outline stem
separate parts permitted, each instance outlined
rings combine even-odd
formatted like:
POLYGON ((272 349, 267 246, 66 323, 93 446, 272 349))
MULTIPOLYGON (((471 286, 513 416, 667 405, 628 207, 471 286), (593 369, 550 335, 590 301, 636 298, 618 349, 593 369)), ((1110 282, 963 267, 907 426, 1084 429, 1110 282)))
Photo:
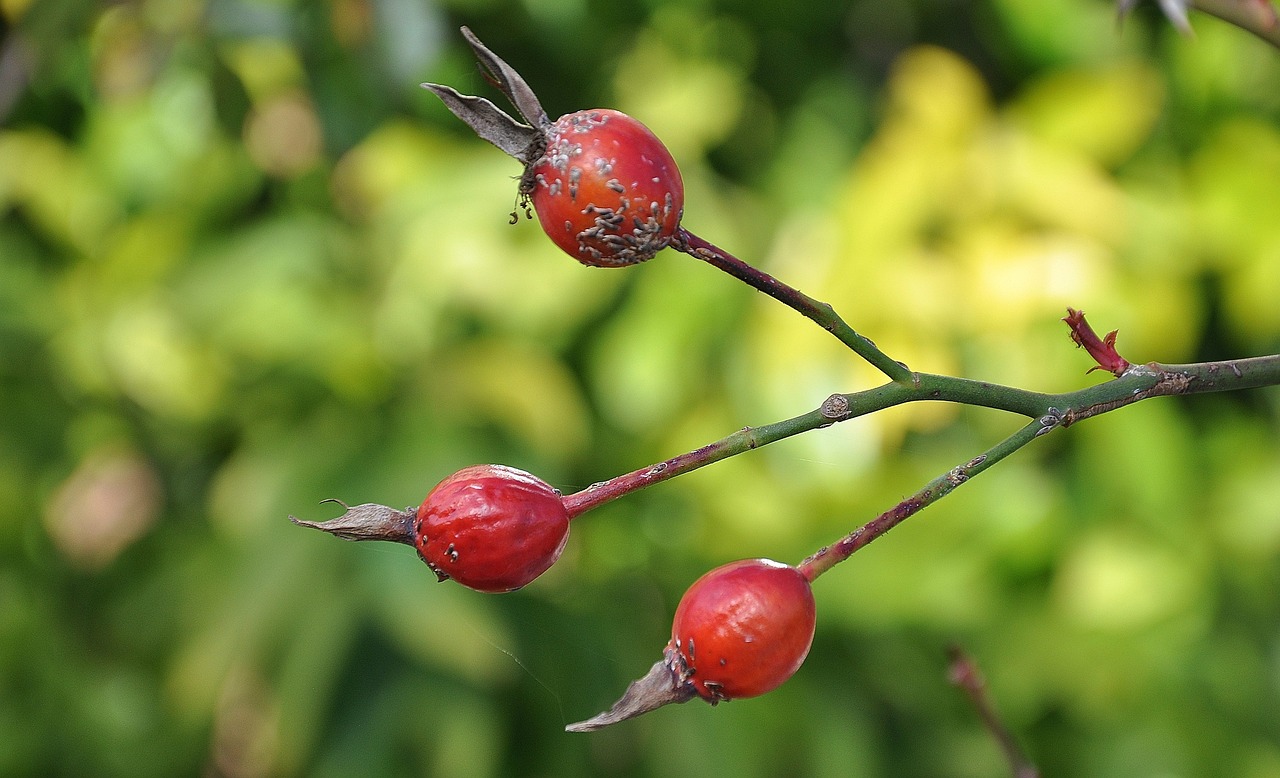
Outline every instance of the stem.
POLYGON ((1154 363, 1148 367, 1167 375, 1186 376, 1190 384, 1186 393, 1201 393, 1265 387, 1280 384, 1280 354, 1251 358, 1187 364, 1164 364, 1154 363))
POLYGON ((823 407, 787 420, 756 428, 746 427, 722 439, 692 451, 588 487, 562 499, 571 520, 593 508, 637 490, 704 466, 778 440, 832 424, 833 419, 823 414, 823 407))
POLYGON ((596 484, 562 498, 571 519, 600 505, 640 489, 779 440, 912 401, 942 401, 1006 411, 1034 419, 1052 415, 1064 426, 1155 396, 1246 389, 1280 384, 1280 354, 1248 359, 1180 365, 1134 365, 1121 377, 1073 392, 1046 394, 982 381, 925 373, 914 374, 913 383, 890 383, 854 393, 832 395, 817 409, 782 421, 754 428, 748 427, 698 449, 596 484))
POLYGON ((670 246, 704 261, 783 303, 815 322, 831 333, 844 344, 895 382, 908 383, 913 380, 913 374, 907 367, 886 355, 869 339, 853 330, 835 311, 830 305, 816 300, 680 227, 670 246))
POLYGON ((1063 423, 1060 417, 1049 415, 1031 422, 986 452, 932 480, 922 489, 848 535, 833 545, 824 547, 800 563, 797 568, 811 581, 918 512, 950 493, 959 486, 1016 451, 1031 441, 1063 423))
POLYGON ((1280 26, 1275 9, 1268 0, 1192 0, 1191 7, 1216 17, 1252 33, 1273 46, 1280 48, 1280 26))
POLYGON ((948 648, 950 680, 965 693, 987 729, 996 740, 1005 756, 1014 778, 1039 778, 1039 771, 1022 750, 1008 728, 1001 719, 987 692, 985 681, 975 662, 958 645, 948 648))
POLYGON ((727 458, 782 439, 912 401, 937 400, 995 408, 1033 417, 1044 415, 1054 404, 1056 396, 967 379, 920 373, 913 384, 889 383, 856 393, 831 395, 820 407, 802 415, 759 427, 746 427, 722 439, 692 451, 590 486, 562 499, 572 519, 593 508, 637 490, 727 458))

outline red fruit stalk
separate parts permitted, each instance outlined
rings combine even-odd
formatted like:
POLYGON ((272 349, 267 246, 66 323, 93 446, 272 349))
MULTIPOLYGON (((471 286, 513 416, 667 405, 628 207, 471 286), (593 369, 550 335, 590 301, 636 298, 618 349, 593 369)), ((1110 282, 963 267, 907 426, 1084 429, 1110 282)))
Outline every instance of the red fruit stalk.
POLYGON ((1050 414, 1032 421, 982 454, 935 478, 918 491, 831 545, 823 547, 796 566, 808 581, 812 581, 920 511, 936 502, 976 476, 987 470, 1033 440, 1061 426, 1064 422, 1055 409, 1050 409, 1050 414))
POLYGON ((410 544, 441 581, 452 579, 465 586, 484 592, 504 592, 518 589, 541 575, 558 559, 569 537, 569 517, 558 492, 530 473, 500 465, 478 465, 462 469, 441 481, 416 509, 397 510, 378 504, 364 504, 349 508, 342 516, 326 522, 311 522, 289 516, 298 525, 322 530, 347 540, 382 540, 410 544))
POLYGON ((734 562, 706 573, 689 588, 676 608, 671 639, 662 658, 644 677, 632 683, 613 708, 589 720, 569 725, 566 730, 578 732, 594 731, 672 703, 682 703, 699 696, 713 705, 731 699, 754 697, 772 690, 793 675, 806 658, 815 632, 816 608, 809 580, 794 567, 763 559, 734 562))
POLYGON ((519 188, 520 205, 532 205, 546 234, 568 254, 587 266, 623 267, 650 259, 674 239, 683 211, 685 189, 676 163, 662 142, 638 120, 609 108, 577 111, 552 122, 523 78, 464 27, 462 31, 489 79, 504 93, 527 124, 516 119, 483 98, 461 94, 451 87, 428 83, 421 84, 441 98, 449 109, 479 135, 525 165, 519 188))

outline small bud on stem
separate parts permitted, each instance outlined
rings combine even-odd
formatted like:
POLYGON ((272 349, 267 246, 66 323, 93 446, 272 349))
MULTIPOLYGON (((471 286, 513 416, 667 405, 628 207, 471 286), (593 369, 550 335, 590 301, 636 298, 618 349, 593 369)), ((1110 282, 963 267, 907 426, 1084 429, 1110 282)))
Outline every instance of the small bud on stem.
POLYGON ((1070 327, 1072 340, 1079 346, 1084 348, 1099 364, 1088 372, 1099 369, 1104 369, 1118 377, 1124 374, 1132 364, 1119 355, 1115 347, 1117 331, 1113 330, 1101 339, 1086 320, 1083 312, 1072 308, 1068 308, 1068 315, 1062 319, 1070 327))

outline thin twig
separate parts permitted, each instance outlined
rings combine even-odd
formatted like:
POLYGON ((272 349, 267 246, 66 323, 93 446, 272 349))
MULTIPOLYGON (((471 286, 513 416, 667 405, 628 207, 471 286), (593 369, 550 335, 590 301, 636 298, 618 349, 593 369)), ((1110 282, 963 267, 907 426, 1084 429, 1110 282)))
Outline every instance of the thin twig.
POLYGON ((563 499, 572 518, 606 502, 704 466, 792 436, 909 402, 940 401, 996 409, 1036 419, 1052 415, 1063 427, 1152 397, 1243 389, 1280 384, 1280 354, 1246 359, 1179 365, 1132 365, 1122 376, 1097 385, 1066 393, 1046 394, 987 382, 925 373, 914 374, 915 380, 908 384, 892 382, 859 392, 832 395, 818 408, 789 419, 757 427, 747 427, 697 449, 590 486, 563 499))
POLYGON ((1014 778, 1039 778, 1040 772, 1023 751, 998 714, 986 688, 985 680, 975 662, 958 645, 948 648, 950 681, 962 690, 976 710, 984 725, 998 743, 1009 765, 1014 778))
POLYGON ((724 250, 681 228, 670 246, 705 262, 785 304, 812 320, 828 331, 844 344, 895 382, 910 383, 915 377, 906 366, 894 360, 883 352, 869 339, 852 329, 829 304, 816 300, 770 275, 746 263, 724 250))
POLYGON ((959 486, 992 466, 1033 440, 1060 425, 1062 420, 1055 416, 1047 416, 1031 422, 984 453, 952 469, 929 482, 925 487, 852 532, 833 545, 825 546, 799 564, 798 569, 811 581, 912 516, 953 491, 959 486))

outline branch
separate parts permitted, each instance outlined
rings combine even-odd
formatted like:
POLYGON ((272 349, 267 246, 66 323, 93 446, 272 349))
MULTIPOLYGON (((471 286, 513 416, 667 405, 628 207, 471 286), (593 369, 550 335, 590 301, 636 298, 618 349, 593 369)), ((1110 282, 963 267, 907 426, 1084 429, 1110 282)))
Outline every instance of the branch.
POLYGON ((571 518, 626 494, 741 453, 805 432, 818 429, 911 401, 937 400, 989 407, 1035 417, 1043 414, 1054 404, 1055 396, 961 378, 918 373, 913 384, 887 383, 875 388, 849 394, 836 394, 827 398, 819 408, 789 419, 755 428, 746 427, 724 438, 692 451, 590 486, 563 499, 571 518))
POLYGON ((941 401, 1006 411, 1034 419, 1053 417, 1063 427, 1151 397, 1245 389, 1280 384, 1280 354, 1248 359, 1180 365, 1131 365, 1119 378, 1068 393, 1048 394, 958 377, 918 373, 911 384, 891 382, 860 392, 832 395, 818 408, 792 418, 759 427, 747 427, 700 448, 591 486, 562 498, 571 518, 619 497, 713 463, 801 433, 825 427, 908 402, 941 401))
POLYGON ((830 569, 916 513, 950 493, 962 484, 989 468, 1036 438, 1063 424, 1060 417, 1050 415, 1031 422, 986 452, 932 480, 925 487, 851 533, 833 545, 824 547, 800 563, 797 567, 811 582, 830 569))
POLYGON ((902 383, 912 382, 914 376, 907 367, 886 355, 869 339, 853 330, 835 311, 829 304, 818 301, 748 264, 716 246, 681 228, 671 243, 671 247, 704 261, 785 304, 817 323, 853 351, 894 381, 902 383))
POLYGON ((987 692, 985 680, 975 662, 958 645, 948 648, 949 664, 949 680, 964 692, 979 715, 984 725, 996 740, 1005 756, 1014 778, 1039 778, 1039 771, 1022 750, 1011 733, 998 714, 987 692))

